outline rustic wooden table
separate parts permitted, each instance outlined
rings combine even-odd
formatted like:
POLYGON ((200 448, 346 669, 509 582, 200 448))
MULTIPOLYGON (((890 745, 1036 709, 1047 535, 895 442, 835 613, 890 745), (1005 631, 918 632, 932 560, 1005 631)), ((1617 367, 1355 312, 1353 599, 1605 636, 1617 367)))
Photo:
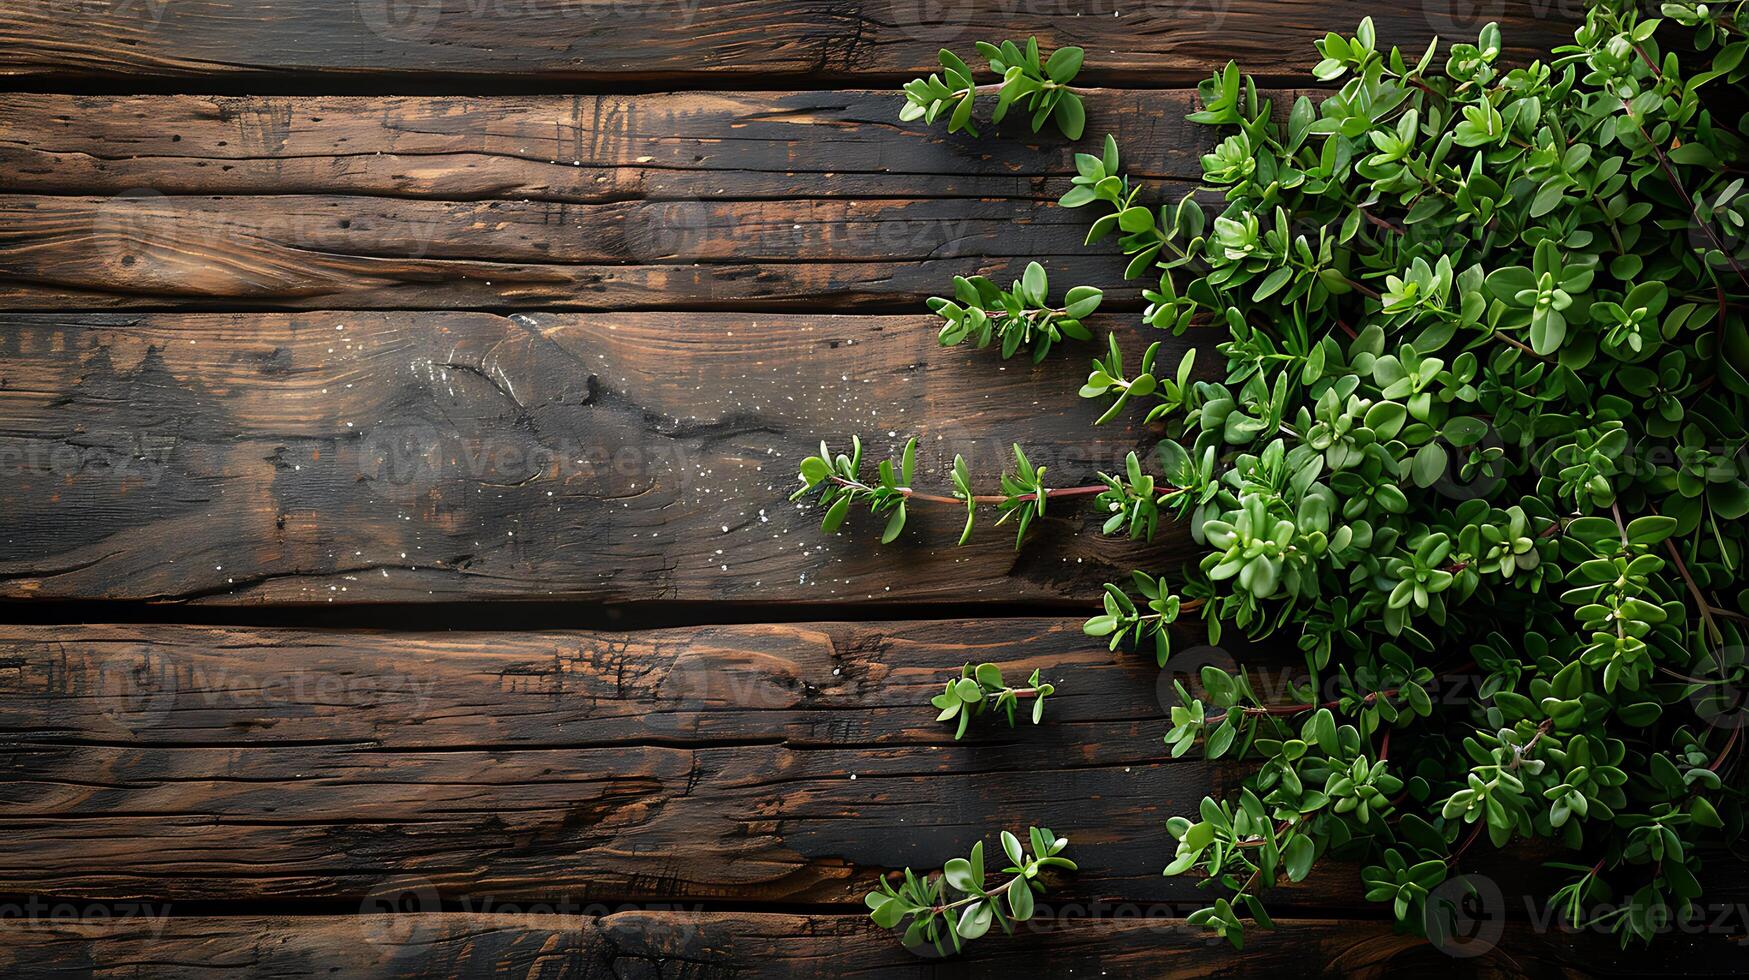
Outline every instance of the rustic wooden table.
MULTIPOLYGON (((1057 138, 973 140, 898 122, 894 83, 932 66, 938 46, 1026 34, 1088 50, 1092 134, 1115 132, 1134 171, 1170 187, 1195 179, 1207 134, 1182 121, 1198 79, 1232 57, 1275 86, 1302 85, 1312 38, 1372 13, 1384 39, 1407 44, 1500 18, 1520 60, 1561 40, 1570 23, 1544 3, 1496 0, 1477 18, 1442 3, 754 0, 10 0, 0 18, 0 619, 0 967, 7 976, 819 976, 837 974, 1119 976, 1474 969, 1505 974, 1732 968, 1737 947, 1678 936, 1655 957, 1623 960, 1603 941, 1512 925, 1493 951, 1460 963, 1394 934, 1345 867, 1295 887, 1243 957, 1180 921, 1201 893, 1165 877, 1164 818, 1236 783, 1236 769, 1162 759, 1159 672, 1144 658, 1107 653, 1078 629, 1100 581, 1186 554, 1182 538, 1145 550, 1100 540, 1081 516, 1056 517, 1022 553, 998 532, 953 550, 953 518, 920 516, 900 542, 880 547, 867 527, 829 539, 787 497, 798 458, 821 437, 919 435, 926 475, 961 453, 988 471, 1016 438, 1067 479, 1110 467, 1148 433, 1090 424, 1077 353, 1037 366, 937 346, 921 301, 960 273, 1011 277, 1038 256, 1060 281, 1116 286, 1119 263, 1081 247, 1083 217, 1052 207, 1074 167, 1057 138), (954 961, 919 960, 861 915, 861 893, 883 869, 935 866, 982 835, 1031 822, 1072 834, 1084 872, 1051 896, 1046 922, 954 961), (983 658, 1046 674, 1063 688, 1048 725, 952 741, 923 705, 946 673, 983 658)), ((1536 887, 1534 867, 1502 862, 1509 897, 1536 887)), ((1135 303, 1114 292, 1109 323, 1127 331, 1135 303)))

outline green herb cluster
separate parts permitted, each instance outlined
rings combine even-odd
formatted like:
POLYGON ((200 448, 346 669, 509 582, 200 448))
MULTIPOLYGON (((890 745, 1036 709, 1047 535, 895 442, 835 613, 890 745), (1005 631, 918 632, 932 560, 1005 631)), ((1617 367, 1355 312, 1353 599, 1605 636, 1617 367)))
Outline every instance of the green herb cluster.
POLYGON ((964 941, 983 937, 994 923, 1005 932, 1012 932, 1014 922, 1030 920, 1035 910, 1035 893, 1044 893, 1040 874, 1051 868, 1076 870, 1075 863, 1062 855, 1070 839, 1056 837, 1050 829, 1031 827, 1026 844, 1005 829, 1000 836, 1003 853, 1010 863, 1002 872, 1013 876, 995 887, 987 887, 982 840, 974 845, 968 858, 951 858, 936 877, 923 877, 906 867, 897 886, 884 879, 864 898, 875 923, 890 929, 905 923, 903 941, 908 947, 960 951, 964 941))
POLYGON ((826 533, 836 533, 854 504, 866 504, 873 515, 889 515, 881 543, 894 541, 905 526, 908 501, 965 506, 967 517, 959 544, 971 539, 978 505, 994 505, 998 511, 997 526, 1017 517, 1016 549, 1020 547, 1033 520, 1045 516, 1048 499, 1106 492, 1108 484, 1052 489, 1044 484, 1045 467, 1034 467, 1019 445, 1012 446, 1016 468, 1001 474, 999 494, 974 494, 969 470, 962 456, 955 457, 952 473, 953 497, 920 492, 911 485, 915 471, 916 439, 908 440, 898 466, 889 458, 877 464, 874 484, 867 483, 862 473, 862 445, 860 436, 852 436, 852 452, 834 454, 823 441, 818 455, 805 458, 800 465, 801 486, 791 496, 791 501, 817 494, 825 510, 821 529, 826 533))
POLYGON ((988 347, 993 338, 999 338, 1002 358, 1010 358, 1023 346, 1030 345, 1034 363, 1044 360, 1053 345, 1065 338, 1088 341, 1092 336, 1081 321, 1096 311, 1104 295, 1098 287, 1076 286, 1067 291, 1063 308, 1051 308, 1048 304, 1048 277, 1042 265, 1032 261, 1010 290, 1002 290, 984 276, 954 277, 954 298, 931 297, 926 305, 945 321, 937 339, 944 346, 953 346, 970 338, 979 349, 988 347))
POLYGON ((977 137, 979 131, 971 121, 977 95, 994 91, 998 100, 991 117, 992 124, 999 124, 1017 102, 1029 113, 1032 132, 1038 132, 1048 118, 1070 140, 1080 139, 1085 125, 1085 109, 1081 97, 1068 86, 1081 71, 1084 55, 1080 47, 1062 47, 1043 59, 1036 38, 1028 38, 1024 51, 1011 40, 998 45, 978 41, 976 51, 988 61, 990 70, 1003 78, 999 84, 978 86, 967 63, 950 51, 942 48, 938 56, 944 71, 908 82, 902 87, 906 101, 900 113, 901 121, 921 120, 932 125, 944 112, 948 115, 948 132, 965 130, 977 137))
MULTIPOLYGON (((1121 416, 1165 425, 1152 468, 1136 457, 1092 487, 1108 534, 1150 538, 1163 520, 1183 523, 1203 553, 1195 564, 1110 585, 1086 633, 1170 656, 1170 626, 1196 613, 1211 644, 1230 629, 1292 643, 1305 655, 1305 683, 1261 692, 1247 673, 1208 667, 1172 710, 1169 749, 1256 762, 1240 793, 1166 824, 1176 848, 1166 874, 1197 874, 1221 895, 1192 917, 1240 947, 1249 924, 1270 925, 1260 894, 1330 858, 1359 864, 1368 899, 1388 904, 1404 927, 1440 940, 1450 926, 1449 881, 1473 846, 1542 838, 1570 854, 1555 865, 1572 873, 1550 900, 1575 925, 1606 924, 1627 944, 1692 911, 1705 844, 1741 834, 1749 527, 1749 276, 1744 267, 1746 132, 1741 99, 1749 25, 1745 4, 1664 3, 1658 18, 1623 0, 1592 5, 1572 43, 1527 66, 1502 65, 1500 31, 1413 57, 1378 47, 1372 24, 1319 41, 1314 76, 1338 89, 1278 107, 1232 64, 1202 85, 1194 121, 1219 128, 1198 195, 1159 205, 1121 170, 1116 140, 1083 155, 1062 206, 1094 208, 1088 242, 1115 236, 1143 290, 1148 328, 1219 332, 1217 372, 1196 377, 1190 356, 1163 372, 1155 343, 1132 375, 1113 341, 1080 392, 1121 416)), ((988 499, 975 495, 960 463, 954 505, 1045 503, 1042 476, 1022 460, 1022 477, 988 499)), ((803 464, 803 488, 839 492, 824 454, 803 464)), ((903 484, 863 491, 874 503, 915 493, 903 484)))
POLYGON ((987 711, 1004 717, 1011 728, 1015 726, 1015 715, 1021 699, 1032 699, 1031 720, 1034 725, 1042 721, 1046 698, 1056 692, 1054 685, 1041 681, 1041 671, 1035 669, 1029 677, 1025 687, 1012 687, 1006 684, 1000 667, 992 662, 975 666, 965 665, 959 678, 948 681, 943 693, 931 699, 931 704, 939 710, 938 722, 958 722, 954 738, 958 740, 964 736, 971 720, 987 711))

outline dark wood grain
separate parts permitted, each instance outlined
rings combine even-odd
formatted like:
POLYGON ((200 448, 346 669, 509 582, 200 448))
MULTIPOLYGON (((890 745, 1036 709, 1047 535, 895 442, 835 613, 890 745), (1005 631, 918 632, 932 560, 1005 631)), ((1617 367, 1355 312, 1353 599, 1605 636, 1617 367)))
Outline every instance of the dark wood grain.
MULTIPOLYGON (((979 139, 896 118, 903 100, 892 90, 549 96, 392 96, 368 97, 0 94, 0 190, 61 195, 119 194, 142 189, 173 195, 315 194, 608 203, 631 200, 996 198, 1053 201, 1069 186, 1074 154, 1108 131, 1121 143, 1126 171, 1139 177, 1198 180, 1201 154, 1212 144, 1217 130, 1185 121, 1196 99, 1188 89, 1139 91, 1087 90, 1088 138, 1078 147, 1051 133, 1033 136, 1024 125, 1007 124, 979 139)), ((1290 104, 1295 91, 1266 92, 1278 105, 1290 104)))
MULTIPOLYGON (((934 867, 999 826, 1051 825, 1073 835, 1083 872, 1056 894, 1061 902, 1193 902, 1193 881, 1163 878, 1164 820, 1221 785, 1220 771, 1196 759, 1164 761, 1158 668, 1082 635, 1079 620, 1033 620, 743 626, 614 633, 376 633, 148 627, 0 627, 0 717, 7 720, 0 766, 0 892, 157 901, 303 899, 356 900, 403 884, 444 898, 858 902, 874 876, 900 863, 934 867), (983 726, 957 744, 926 702, 964 663, 995 660, 1022 679, 1035 668, 1061 687, 1043 726, 983 726)), ((1317 901, 1359 903, 1352 872, 1319 891, 1317 901)))
POLYGON ((990 0, 596 0, 314 0, 274 5, 261 0, 144 0, 124 3, 17 0, 0 9, 0 73, 39 79, 222 78, 242 87, 266 81, 357 83, 361 76, 454 80, 458 85, 506 74, 524 82, 720 82, 748 77, 811 83, 893 78, 935 67, 938 47, 969 48, 974 40, 1038 35, 1046 48, 1075 43, 1088 49, 1086 81, 1146 85, 1193 83, 1232 58, 1261 75, 1303 77, 1315 55, 1311 42, 1332 30, 1350 31, 1365 12, 1374 16, 1381 40, 1422 48, 1435 33, 1468 38, 1487 20, 1500 20, 1511 58, 1526 62, 1568 39, 1578 11, 1525 0, 1497 0, 1474 7, 1437 0, 1365 8, 1304 0, 1169 0, 1132 4, 990 0))
POLYGON ((110 197, 0 196, 0 307, 31 309, 147 307, 430 308, 730 309, 797 310, 920 309, 928 296, 951 292, 953 275, 983 274, 1012 282, 1031 259, 1046 263, 1062 285, 1088 284, 1124 291, 1116 300, 1139 303, 1137 287, 1125 288, 1116 242, 1082 246, 1092 216, 1027 199, 723 201, 644 201, 592 204, 522 201, 455 202, 338 196, 171 197, 148 193, 110 197))
POLYGON ((1416 975, 1496 978, 1739 975, 1740 948, 1720 937, 1668 936, 1662 954, 1619 953, 1597 935, 1538 934, 1517 925, 1504 932, 1497 947, 1467 959, 1453 958, 1377 922, 1310 920, 1283 922, 1280 931, 1254 934, 1241 956, 1197 928, 1169 918, 1035 921, 1016 936, 984 940, 968 955, 946 960, 917 957, 861 916, 629 910, 596 915, 515 912, 289 917, 245 916, 30 922, 0 926, 0 965, 14 976, 62 980, 149 975, 160 980, 212 980, 250 975, 301 980, 324 978, 522 978, 526 980, 627 980, 631 978, 774 978, 861 977, 1004 978, 1028 975, 1157 978, 1325 976, 1370 980, 1416 975))
MULTIPOLYGON (((1088 283, 1114 289, 1113 302, 1140 302, 1134 285, 1121 282, 1114 247, 1082 245, 1091 214, 1052 207, 1073 172, 1073 149, 1061 143, 979 142, 892 123, 896 100, 889 93, 813 93, 787 95, 449 99, 9 96, 0 106, 0 187, 20 193, 0 198, 0 305, 38 309, 164 306, 337 308, 660 308, 915 309, 959 273, 1014 278, 1027 258, 1046 262, 1061 285, 1088 283)), ((1164 199, 1183 194, 1214 131, 1182 121, 1192 96, 1178 93, 1096 93, 1093 124, 1110 121, 1136 174, 1164 178, 1152 189, 1164 199)))
MULTIPOLYGON (((895 451, 908 434, 920 438, 919 483, 940 489, 956 452, 993 486, 1013 441, 1024 443, 1060 487, 1090 481, 1154 439, 1141 429, 1092 425, 1100 406, 1076 397, 1088 347, 1066 348, 1038 367, 986 351, 938 348, 928 317, 631 314, 517 315, 329 312, 304 314, 11 314, 0 319, 0 463, 8 477, 8 504, 0 510, 0 595, 10 598, 197 600, 226 603, 445 602, 460 599, 740 600, 761 602, 1062 599, 1091 602, 1101 583, 1140 565, 1163 566, 1187 554, 1188 539, 1167 528, 1152 549, 1101 537, 1086 505, 1069 502, 1017 552, 1010 527, 985 527, 968 547, 955 549, 962 514, 918 506, 913 526, 893 546, 878 545, 880 527, 865 514, 834 536, 820 534, 816 511, 787 502, 799 459, 825 438, 837 446, 861 432, 874 452, 895 451)), ((1132 345, 1154 339, 1114 317, 1093 324, 1132 345)), ((1196 336, 1165 340, 1170 364, 1196 336)))
MULTIPOLYGON (((883 548, 868 517, 834 538, 784 499, 802 450, 861 431, 884 451, 917 432, 927 481, 960 452, 992 479, 1013 440, 1071 484, 1153 440, 1138 428, 1091 428, 1096 409, 1073 396, 1086 351, 1069 350, 1042 367, 935 347, 928 317, 856 315, 913 309, 957 274, 1015 275, 1028 257, 1047 261, 1057 285, 1102 284, 1119 311, 1138 304, 1107 249, 1080 246, 1088 216, 1055 209, 1080 148, 1014 129, 983 142, 897 121, 892 83, 934 67, 937 47, 1008 35, 1087 47, 1087 90, 1090 134, 1115 133, 1130 171, 1176 197, 1197 178, 1211 132, 1184 122, 1195 83, 1231 58, 1271 85, 1305 84, 1313 39, 1372 13, 1382 40, 1414 47, 1500 19, 1514 62, 1566 40, 1577 11, 1529 0, 1360 7, 1302 0, 1170 0, 1112 5, 1001 0, 18 0, 0 7, 0 84, 124 94, 0 93, 0 601, 136 600, 239 605, 530 600, 833 602, 1081 602, 1133 566, 1166 567, 1191 551, 1181 533, 1146 548, 1102 540, 1085 508, 1063 508, 1020 553, 1000 528, 955 551, 956 516, 919 512, 905 539, 883 548), (622 93, 667 85, 734 92, 622 93)), ((1164 879, 1165 817, 1235 788, 1238 766, 1161 758, 1168 682, 1225 653, 1190 652, 1163 675, 1147 659, 1104 651, 1070 618, 694 627, 633 632, 374 632, 148 625, 0 627, 0 975, 24 977, 592 977, 1492 975, 1626 976, 1741 972, 1740 884, 1714 885, 1717 931, 1665 937, 1654 955, 1616 955, 1608 938, 1532 931, 1522 896, 1547 889, 1539 855, 1476 853, 1465 864, 1501 886, 1514 924, 1483 956, 1455 961, 1387 928, 1345 864, 1275 893, 1281 933, 1254 933, 1243 957, 1180 918, 1205 900, 1190 879, 1164 879), (1054 888, 1037 924, 952 962, 916 958, 860 914, 761 914, 758 909, 852 911, 874 876, 901 863, 933 868, 983 835, 1033 822, 1069 832, 1084 871, 1054 888), (961 663, 989 659, 1060 684, 1045 726, 981 728, 957 744, 924 702, 961 663)), ((1149 338, 1115 315, 1101 320, 1133 350, 1149 338)))
MULTIPOLYGON (((1233 664, 1231 654, 1197 648, 1189 629, 1167 670, 1084 637, 1078 618, 723 626, 644 631, 417 633, 153 626, 0 627, 0 718, 6 719, 0 767, 0 893, 148 903, 299 900, 374 903, 406 890, 428 905, 497 902, 856 903, 875 876, 899 864, 934 868, 1000 827, 1050 826, 1070 836, 1082 871, 1050 892, 1064 914, 1182 916, 1208 900, 1193 879, 1160 876, 1171 849, 1163 820, 1233 790, 1246 765, 1168 758, 1161 743, 1175 680, 1191 680, 1203 663, 1233 664), (926 702, 964 663, 988 660, 1020 679, 1036 669, 1059 688, 1042 726, 982 724, 957 743, 926 702)), ((1277 915, 1369 913, 1354 864, 1326 860, 1310 880, 1270 892, 1277 915)), ((1516 917, 1563 875, 1538 866, 1547 856, 1477 849, 1463 870, 1488 876, 1516 917)), ((1244 653, 1260 692, 1274 698, 1292 676, 1281 659, 1244 653)), ((1704 900, 1730 916, 1744 887, 1715 873, 1704 900)))

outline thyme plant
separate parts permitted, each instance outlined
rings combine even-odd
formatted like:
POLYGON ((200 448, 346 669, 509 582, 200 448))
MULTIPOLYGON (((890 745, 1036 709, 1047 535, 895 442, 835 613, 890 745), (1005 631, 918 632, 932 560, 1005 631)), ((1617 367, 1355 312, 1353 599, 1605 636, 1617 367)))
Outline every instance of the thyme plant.
POLYGON ((1038 262, 1031 262, 1010 290, 1002 290, 984 276, 954 277, 954 298, 932 297, 926 305, 945 321, 937 340, 946 347, 971 339, 979 349, 988 347, 993 338, 1000 338, 1001 355, 1005 359, 1013 356, 1021 346, 1030 346, 1034 363, 1044 360, 1053 345, 1065 338, 1086 341, 1093 336, 1080 321, 1096 311, 1104 295, 1097 287, 1079 286, 1068 289, 1062 308, 1051 308, 1047 302, 1048 282, 1046 271, 1038 262))
POLYGON ((941 49, 939 59, 944 71, 908 82, 902 87, 906 101, 900 112, 901 121, 923 120, 932 125, 944 112, 948 115, 948 133, 964 130, 977 137, 979 131, 971 120, 978 95, 994 92, 998 100, 990 119, 998 125, 1017 102, 1030 114, 1031 131, 1038 132, 1048 118, 1069 140, 1079 140, 1085 127, 1084 101, 1069 86, 1081 69, 1085 53, 1078 47, 1062 47, 1043 59, 1036 38, 1028 38, 1024 50, 1011 40, 996 44, 977 42, 977 53, 988 61, 989 69, 1003 79, 1000 83, 979 85, 965 62, 948 49, 941 49))
POLYGON ((920 876, 907 867, 896 885, 884 879, 864 898, 874 922, 890 929, 905 922, 903 941, 909 947, 931 946, 941 952, 961 950, 964 941, 983 937, 993 924, 1011 934, 1014 922, 1030 920, 1035 910, 1035 894, 1045 891, 1041 875, 1054 868, 1076 870, 1075 863, 1062 855, 1070 839, 1057 837, 1047 828, 1031 827, 1026 844, 1005 829, 1000 836, 1003 853, 1009 862, 1002 872, 1013 876, 995 887, 987 887, 982 840, 973 845, 969 858, 950 859, 937 877, 920 876))
POLYGON ((1143 328, 1207 336, 1218 370, 1198 377, 1190 357, 1163 371, 1156 343, 1131 373, 1111 341, 1080 394, 1109 402, 1107 413, 1164 425, 1157 451, 1090 486, 1054 491, 1028 463, 998 495, 978 496, 957 459, 952 497, 913 491, 910 446, 901 475, 864 485, 847 458, 805 460, 802 489, 827 496, 829 531, 853 498, 899 513, 914 499, 967 507, 988 505, 1042 515, 1048 497, 1094 494, 1108 534, 1146 538, 1173 522, 1203 549, 1195 563, 1110 584, 1086 633, 1169 656, 1171 626, 1195 615, 1212 644, 1230 629, 1295 647, 1305 658, 1304 682, 1264 691, 1249 672, 1204 667, 1192 688, 1178 682, 1167 748, 1253 763, 1242 789, 1165 824, 1166 875, 1197 874, 1218 896, 1191 917, 1240 947, 1249 925, 1270 925, 1262 893, 1331 859, 1359 871, 1368 899, 1387 904, 1403 927, 1439 940, 1451 926, 1452 880, 1475 847, 1544 839, 1569 875, 1549 901, 1572 924, 1606 926, 1628 944, 1693 913, 1706 846, 1742 832, 1746 590, 1743 568, 1749 498, 1749 283, 1744 245, 1749 7, 1672 2, 1654 15, 1631 1, 1593 3, 1571 43, 1526 66, 1502 65, 1500 30, 1416 56, 1378 47, 1372 24, 1318 41, 1314 77, 1337 88, 1281 106, 1231 64, 1201 85, 1194 121, 1217 128, 1198 195, 1162 204, 1122 171, 1115 139, 1084 155, 1061 206, 1093 209, 1088 242, 1117 236, 1131 278, 1145 278, 1143 328))
POLYGON ((1041 681, 1041 671, 1034 669, 1023 688, 1007 685, 1000 667, 993 663, 984 663, 974 667, 966 664, 959 678, 949 680, 942 694, 931 699, 931 704, 939 710, 938 722, 958 722, 954 738, 958 740, 964 736, 971 720, 987 711, 1004 717, 1011 728, 1015 726, 1015 716, 1021 700, 1032 699, 1031 722, 1036 725, 1042 721, 1046 698, 1055 693, 1055 686, 1041 681))

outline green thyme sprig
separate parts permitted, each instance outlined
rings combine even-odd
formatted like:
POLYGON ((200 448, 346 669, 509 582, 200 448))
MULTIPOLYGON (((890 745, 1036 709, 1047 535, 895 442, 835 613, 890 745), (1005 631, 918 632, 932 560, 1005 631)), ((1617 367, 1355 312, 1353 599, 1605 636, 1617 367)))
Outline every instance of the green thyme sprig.
POLYGON ((1042 361, 1054 344, 1066 338, 1085 341, 1092 338, 1082 321, 1096 311, 1104 295, 1099 288, 1079 285, 1068 290, 1062 308, 1050 308, 1048 301, 1048 277, 1042 265, 1032 261, 1010 290, 1003 290, 984 276, 954 277, 954 298, 932 297, 927 302, 929 309, 945 320, 937 338, 942 346, 952 346, 968 340, 981 350, 998 338, 1003 359, 1011 357, 1023 346, 1031 346, 1034 363, 1042 361))
POLYGON ((976 51, 989 62, 990 70, 1003 78, 999 84, 978 85, 966 63, 946 48, 938 53, 943 72, 907 82, 902 88, 906 99, 899 118, 906 123, 920 118, 931 125, 946 112, 950 134, 962 129, 979 136, 972 119, 976 96, 994 91, 998 99, 990 121, 998 125, 1016 103, 1031 113, 1031 130, 1038 133, 1047 119, 1053 120, 1061 133, 1072 141, 1080 138, 1086 121, 1083 99, 1068 86, 1080 72, 1084 51, 1078 47, 1062 47, 1043 60, 1036 37, 1029 37, 1023 50, 1011 40, 996 45, 978 41, 976 51))
MULTIPOLYGON (((1504 70, 1494 26, 1437 65, 1433 48, 1415 62, 1377 48, 1372 26, 1319 42, 1318 77, 1345 84, 1319 105, 1301 98, 1282 123, 1232 65, 1204 84, 1197 120, 1231 131, 1203 160, 1204 179, 1227 199, 1211 223, 1193 197, 1155 210, 1114 166, 1116 147, 1084 160, 1064 206, 1106 205, 1089 239, 1118 235, 1134 276, 1190 277, 1187 286, 1161 290, 1164 328, 1204 315, 1226 324, 1224 381, 1191 383, 1181 408, 1162 413, 1178 460, 1214 451, 1219 489, 1190 522, 1206 553, 1180 589, 1198 592, 1212 637, 1228 622, 1258 637, 1289 627, 1316 683, 1262 700, 1243 674, 1204 669, 1201 698, 1180 687, 1169 746, 1260 760, 1237 805, 1205 799, 1199 820, 1174 821, 1180 851, 1167 873, 1197 872, 1227 895, 1193 917, 1239 945, 1247 920, 1269 924, 1258 895, 1283 876, 1296 881, 1326 849, 1364 855, 1363 884, 1409 928, 1440 939, 1451 911, 1436 894, 1473 843, 1538 836, 1599 851, 1597 863, 1555 894, 1577 922, 1611 877, 1633 881, 1608 925, 1628 942, 1699 896, 1694 843, 1705 830, 1741 818, 1736 725, 1709 726, 1717 692, 1743 689, 1743 515, 1749 514, 1744 399, 1749 393, 1741 249, 1728 248, 1743 189, 1724 162, 1745 160, 1744 131, 1708 121, 1698 91, 1744 78, 1740 11, 1707 19, 1717 50, 1690 79, 1652 45, 1656 24, 1627 4, 1601 3, 1549 67, 1504 70), (1430 730, 1433 651, 1468 648, 1474 661, 1468 730, 1430 730), (1390 755, 1393 735, 1417 760, 1455 751, 1463 766, 1402 768, 1390 755), (1403 799, 1410 773, 1425 786, 1403 799), (1623 774, 1652 771, 1646 786, 1623 774)), ((1135 601, 1114 585, 1088 633, 1148 640, 1147 625, 1179 591, 1148 574, 1135 601)))
POLYGON ((1096 421, 1096 425, 1108 422, 1122 414, 1133 398, 1147 400, 1151 406, 1144 419, 1144 423, 1152 423, 1170 414, 1198 406, 1198 391, 1189 383, 1196 357, 1195 348, 1187 351, 1172 374, 1162 377, 1155 375, 1156 362, 1161 346, 1159 341, 1146 348, 1134 378, 1126 375, 1123 357, 1114 334, 1108 338, 1108 352, 1103 358, 1094 358, 1088 380, 1078 393, 1085 398, 1115 397, 1111 405, 1096 421))
MULTIPOLYGON (((1749 123, 1733 96, 1749 76, 1749 4, 1663 3, 1661 21, 1627 0, 1595 0, 1571 44, 1524 68, 1503 65, 1500 29, 1413 57, 1379 46, 1372 23, 1318 41, 1314 76, 1336 88, 1278 111, 1233 64, 1203 83, 1191 121, 1220 128, 1197 193, 1158 206, 1122 171, 1115 139, 1077 161, 1064 207, 1097 206, 1088 242, 1116 236, 1131 278, 1147 279, 1145 327, 1179 332, 1200 321, 1217 331, 1221 372, 1197 379, 1186 360, 1168 378, 1149 355, 1132 376, 1112 346, 1082 390, 1164 427, 1155 473, 1137 456, 1101 481, 1106 533, 1149 538, 1163 519, 1184 522, 1201 555, 1190 567, 1109 584, 1087 634, 1170 652, 1169 626, 1196 610, 1214 644, 1228 628, 1291 642, 1305 655, 1305 677, 1269 691, 1245 671, 1205 667, 1193 687, 1176 681, 1167 750, 1252 763, 1242 789, 1167 824, 1177 848, 1167 874, 1196 873, 1218 896, 1189 917, 1240 947, 1250 926, 1271 927, 1261 896, 1280 881, 1303 881, 1326 854, 1359 863, 1366 898, 1386 904, 1402 928, 1440 942, 1451 936, 1461 868, 1474 848, 1538 839, 1575 853, 1550 901, 1568 921, 1644 942, 1701 898, 1702 848, 1744 825, 1744 690, 1749 689, 1749 274, 1743 232, 1749 221, 1749 123)), ((968 509, 976 507, 962 464, 954 476, 968 509)))
POLYGON ((1054 685, 1041 681, 1041 672, 1035 668, 1024 687, 1011 687, 1005 683, 1001 669, 995 663, 983 663, 974 667, 968 663, 959 678, 948 681, 943 693, 932 698, 931 703, 939 712, 937 722, 958 722, 954 738, 958 740, 964 736, 971 720, 987 711, 1004 717, 1011 728, 1015 726, 1015 714, 1021 699, 1032 699, 1031 722, 1036 725, 1042 721, 1046 699, 1056 691, 1054 685))
POLYGON ((911 484, 915 471, 916 439, 908 439, 897 467, 890 458, 878 463, 875 483, 866 483, 862 475, 862 444, 859 436, 852 436, 852 453, 834 455, 823 441, 818 455, 803 459, 798 474, 803 485, 790 496, 792 501, 817 492, 825 509, 821 530, 833 534, 843 523, 853 505, 866 503, 873 515, 889 515, 881 540, 884 544, 896 539, 907 521, 907 502, 964 506, 968 516, 959 544, 969 541, 978 505, 994 505, 999 513, 997 526, 1017 517, 1016 546, 1017 550, 1033 520, 1046 514, 1047 500, 1105 493, 1111 488, 1106 483, 1066 488, 1048 488, 1044 483, 1045 467, 1034 467, 1018 444, 1012 447, 1016 468, 1002 474, 1000 494, 973 494, 969 471, 962 456, 956 455, 952 472, 954 496, 945 496, 917 491, 911 484))
POLYGON ((983 841, 974 844, 969 857, 949 859, 938 876, 925 877, 905 868, 897 885, 885 878, 864 898, 874 922, 886 929, 904 925, 903 942, 909 948, 931 947, 940 952, 959 951, 964 941, 980 938, 994 925, 1011 934, 1014 923, 1028 920, 1034 915, 1036 896, 1046 891, 1042 876, 1052 869, 1077 870, 1076 864, 1062 855, 1070 839, 1056 837, 1050 829, 1032 827, 1025 844, 1006 829, 1000 836, 1003 853, 1010 863, 1000 872, 1011 877, 990 888, 985 874, 983 841))
POLYGON ((865 483, 862 474, 863 447, 859 436, 852 436, 852 453, 834 455, 823 440, 818 455, 805 458, 800 465, 800 476, 804 485, 790 497, 793 502, 814 491, 820 492, 825 511, 822 521, 822 532, 832 534, 843 524, 852 506, 859 503, 866 504, 874 515, 889 514, 881 539, 885 544, 897 538, 907 519, 906 502, 915 495, 909 486, 915 474, 916 439, 906 442, 898 467, 889 459, 884 459, 877 465, 877 483, 865 483))

